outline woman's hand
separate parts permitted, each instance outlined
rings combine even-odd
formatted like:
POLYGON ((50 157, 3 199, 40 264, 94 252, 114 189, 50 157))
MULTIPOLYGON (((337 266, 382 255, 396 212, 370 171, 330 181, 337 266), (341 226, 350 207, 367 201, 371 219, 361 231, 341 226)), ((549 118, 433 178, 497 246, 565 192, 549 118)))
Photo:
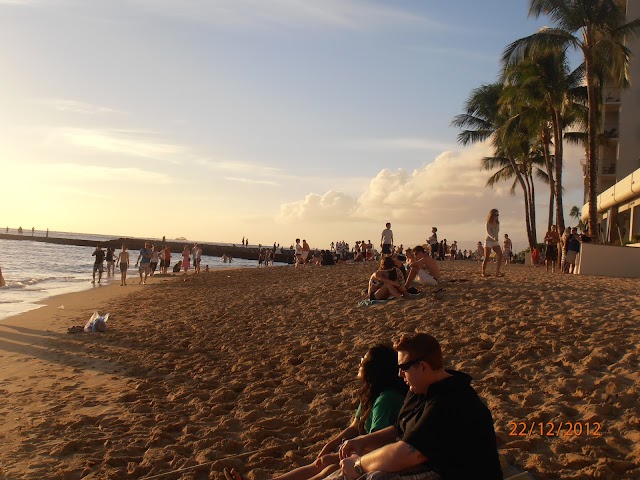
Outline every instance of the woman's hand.
POLYGON ((364 447, 362 440, 359 436, 355 438, 350 440, 345 441, 341 446, 339 452, 339 458, 342 460, 349 457, 354 454, 361 455, 364 447))
POLYGON ((332 442, 328 442, 322 449, 319 453, 318 455, 318 459, 333 452, 335 449, 337 445, 332 442))
POLYGON ((330 453, 319 457, 315 460, 314 464, 317 468, 321 470, 330 465, 335 465, 340 461, 339 457, 337 453, 330 453))

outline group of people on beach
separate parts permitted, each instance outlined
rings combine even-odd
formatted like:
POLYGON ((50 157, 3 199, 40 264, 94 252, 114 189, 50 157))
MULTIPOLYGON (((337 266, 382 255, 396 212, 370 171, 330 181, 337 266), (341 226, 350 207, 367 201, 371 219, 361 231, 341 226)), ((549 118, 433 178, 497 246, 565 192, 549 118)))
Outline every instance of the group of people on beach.
MULTIPOLYGON (((123 245, 120 253, 116 256, 114 247, 108 247, 105 252, 99 243, 92 254, 95 258, 93 268, 92 284, 96 284, 96 273, 98 277, 97 284, 101 283, 105 260, 107 264, 107 276, 115 275, 115 268, 119 267, 121 278, 121 286, 127 286, 127 275, 131 260, 127 246, 123 245)), ((161 274, 167 274, 171 263, 172 254, 168 245, 163 245, 159 251, 157 246, 147 241, 140 250, 135 265, 138 269, 140 279, 139 284, 145 285, 148 277, 153 276, 158 268, 161 274)), ((202 253, 201 247, 196 243, 191 250, 186 244, 182 253, 183 261, 175 265, 173 270, 179 272, 181 267, 186 275, 190 267, 192 259, 195 273, 200 273, 200 264, 202 253)), ((208 265, 205 270, 208 271, 208 265)))
POLYGON ((578 234, 578 227, 567 227, 561 237, 557 225, 552 225, 549 231, 545 234, 544 241, 545 246, 544 253, 544 259, 542 259, 540 250, 536 247, 532 253, 532 259, 534 266, 544 263, 547 273, 550 268, 552 273, 555 273, 557 266, 561 273, 574 273, 578 256, 581 250, 581 243, 590 243, 591 239, 587 234, 578 234))
MULTIPOLYGON (((274 480, 356 480, 366 476, 367 480, 428 480, 476 478, 486 480, 502 479, 492 415, 471 385, 472 378, 465 373, 444 368, 442 350, 438 340, 426 333, 405 334, 392 346, 376 345, 370 348, 359 362, 357 377, 359 381, 359 405, 349 426, 331 437, 320 451, 315 461, 274 478, 274 480)), ((244 480, 242 474, 235 469, 223 470, 226 480, 244 480)))

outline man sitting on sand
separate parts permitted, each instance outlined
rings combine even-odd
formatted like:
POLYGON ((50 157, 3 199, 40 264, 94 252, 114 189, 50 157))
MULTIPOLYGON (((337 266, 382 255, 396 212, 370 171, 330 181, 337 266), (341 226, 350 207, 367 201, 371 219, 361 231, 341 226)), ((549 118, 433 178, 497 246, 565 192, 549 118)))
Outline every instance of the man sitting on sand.
POLYGON ((424 285, 436 286, 441 278, 440 270, 436 261, 427 254, 424 247, 419 245, 412 249, 412 251, 415 258, 410 264, 410 271, 405 284, 406 288, 411 287, 413 282, 416 281, 424 285))
POLYGON ((412 479, 477 479, 490 480, 503 478, 499 462, 493 420, 490 412, 471 385, 471 377, 465 373, 444 369, 441 347, 435 338, 425 333, 417 333, 404 336, 393 345, 398 355, 399 374, 410 388, 395 425, 344 442, 340 449, 340 470, 327 478, 353 480, 365 476, 371 479, 382 473, 386 480, 402 479, 404 475, 412 479))

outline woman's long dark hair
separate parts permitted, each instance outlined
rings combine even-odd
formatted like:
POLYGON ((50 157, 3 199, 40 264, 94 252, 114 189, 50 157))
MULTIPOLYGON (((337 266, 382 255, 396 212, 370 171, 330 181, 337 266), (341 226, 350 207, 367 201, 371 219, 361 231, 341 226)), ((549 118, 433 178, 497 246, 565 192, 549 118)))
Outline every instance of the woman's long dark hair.
POLYGON ((368 360, 362 365, 363 369, 363 376, 364 383, 360 391, 360 399, 361 409, 358 424, 359 433, 363 434, 365 421, 369 418, 375 401, 380 394, 387 390, 395 390, 404 396, 409 388, 398 375, 397 354, 389 345, 376 345, 368 350, 368 360))

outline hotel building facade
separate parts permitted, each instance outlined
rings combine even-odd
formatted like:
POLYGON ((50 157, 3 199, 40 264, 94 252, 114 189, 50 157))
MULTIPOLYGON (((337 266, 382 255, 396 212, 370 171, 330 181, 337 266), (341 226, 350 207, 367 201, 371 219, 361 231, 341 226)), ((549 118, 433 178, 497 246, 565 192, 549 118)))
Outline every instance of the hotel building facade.
MULTIPOLYGON (((599 148, 597 179, 597 207, 601 230, 601 240, 605 242, 632 242, 640 235, 640 37, 629 41, 627 45, 633 54, 629 69, 631 87, 625 89, 615 88, 605 84, 602 94, 601 129, 604 139, 599 148)), ((640 17, 640 0, 619 0, 620 5, 626 8, 626 22, 640 17)), ((583 162, 585 193, 582 216, 585 221, 588 216, 588 182, 586 162, 583 162)))

